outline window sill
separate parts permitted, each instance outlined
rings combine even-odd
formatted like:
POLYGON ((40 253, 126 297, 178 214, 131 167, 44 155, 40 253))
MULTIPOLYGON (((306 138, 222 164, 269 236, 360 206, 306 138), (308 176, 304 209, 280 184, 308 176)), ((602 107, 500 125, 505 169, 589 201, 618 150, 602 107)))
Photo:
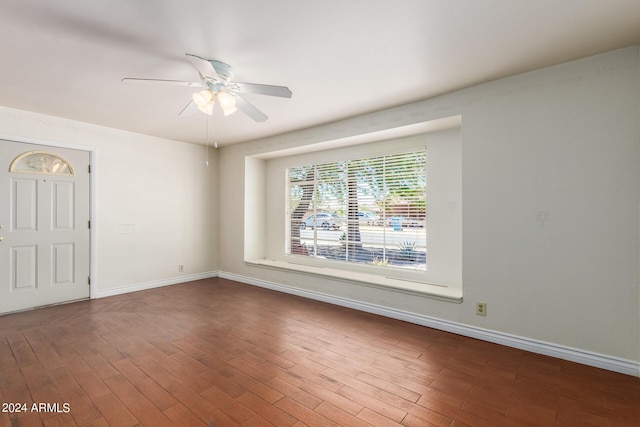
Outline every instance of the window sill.
POLYGON ((270 268, 283 271, 293 271, 314 276, 336 279, 347 282, 354 282, 362 285, 390 290, 425 297, 456 303, 462 303, 462 290, 457 288, 453 288, 446 285, 425 283, 375 275, 338 269, 312 266, 299 264, 283 261, 261 259, 245 260, 246 265, 270 268))

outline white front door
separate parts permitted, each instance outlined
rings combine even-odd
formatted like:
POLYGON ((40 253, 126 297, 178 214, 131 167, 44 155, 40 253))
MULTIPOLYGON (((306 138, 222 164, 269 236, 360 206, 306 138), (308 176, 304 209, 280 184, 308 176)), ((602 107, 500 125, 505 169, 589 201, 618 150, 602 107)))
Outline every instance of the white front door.
POLYGON ((90 212, 89 152, 83 151, 0 140, 0 314, 36 307, 81 299, 89 298, 90 238, 89 226, 90 212))

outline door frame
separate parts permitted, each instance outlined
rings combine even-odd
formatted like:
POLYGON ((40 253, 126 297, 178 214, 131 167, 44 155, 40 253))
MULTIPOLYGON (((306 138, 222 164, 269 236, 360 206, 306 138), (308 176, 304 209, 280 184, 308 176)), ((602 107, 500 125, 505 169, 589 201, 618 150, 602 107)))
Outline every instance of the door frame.
POLYGON ((96 299, 96 280, 95 276, 96 268, 96 256, 97 251, 96 236, 97 223, 96 196, 96 180, 95 169, 97 154, 98 150, 94 147, 42 139, 9 134, 0 133, 0 139, 12 142, 34 144, 56 148, 63 148, 89 152, 89 165, 91 169, 89 176, 89 190, 90 216, 91 226, 89 230, 89 264, 89 275, 90 279, 89 292, 89 299, 96 299))

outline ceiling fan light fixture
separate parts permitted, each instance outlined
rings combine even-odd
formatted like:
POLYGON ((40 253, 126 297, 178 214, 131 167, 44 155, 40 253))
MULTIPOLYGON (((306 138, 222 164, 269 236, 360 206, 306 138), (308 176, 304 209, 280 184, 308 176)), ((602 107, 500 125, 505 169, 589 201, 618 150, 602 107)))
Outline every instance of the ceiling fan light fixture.
POLYGON ((237 111, 237 108, 234 106, 235 107, 223 109, 224 116, 227 116, 232 114, 237 111))
POLYGON ((223 91, 220 91, 217 95, 221 108, 223 111, 225 116, 227 116, 234 113, 237 109, 235 105, 236 103, 235 97, 233 95, 223 91))
POLYGON ((213 100, 204 107, 199 107, 198 106, 199 110, 208 115, 213 115, 214 102, 213 100))
POLYGON ((211 115, 213 114, 213 109, 215 102, 215 97, 212 91, 207 89, 194 93, 192 97, 194 102, 200 111, 206 114, 211 115))
POLYGON ((214 95, 213 94, 209 89, 207 89, 194 93, 192 97, 195 104, 199 107, 203 107, 207 105, 208 103, 214 99, 214 95))

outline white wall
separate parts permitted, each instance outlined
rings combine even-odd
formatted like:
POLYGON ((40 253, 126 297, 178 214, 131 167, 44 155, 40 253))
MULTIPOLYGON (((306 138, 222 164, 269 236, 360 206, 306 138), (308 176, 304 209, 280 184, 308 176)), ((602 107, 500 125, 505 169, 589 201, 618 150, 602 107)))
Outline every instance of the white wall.
POLYGON ((289 134, 222 148, 220 154, 220 269, 238 277, 251 278, 462 324, 631 361, 640 361, 639 274, 640 130, 638 125, 640 76, 637 46, 473 87, 421 102, 289 134), (245 265, 242 234, 244 216, 237 213, 244 207, 245 157, 417 123, 462 114, 463 272, 464 301, 461 305, 317 277, 245 265), (488 316, 475 316, 475 301, 488 302, 488 316))
POLYGON ((205 167, 205 147, 136 134, 39 114, 0 107, 0 134, 5 139, 77 147, 92 148, 92 173, 95 201, 95 214, 91 225, 94 230, 92 285, 92 296, 101 296, 165 284, 212 274, 217 268, 216 239, 217 221, 216 190, 216 151, 210 151, 210 168, 205 167), (184 272, 178 272, 178 264, 184 264, 184 272))

